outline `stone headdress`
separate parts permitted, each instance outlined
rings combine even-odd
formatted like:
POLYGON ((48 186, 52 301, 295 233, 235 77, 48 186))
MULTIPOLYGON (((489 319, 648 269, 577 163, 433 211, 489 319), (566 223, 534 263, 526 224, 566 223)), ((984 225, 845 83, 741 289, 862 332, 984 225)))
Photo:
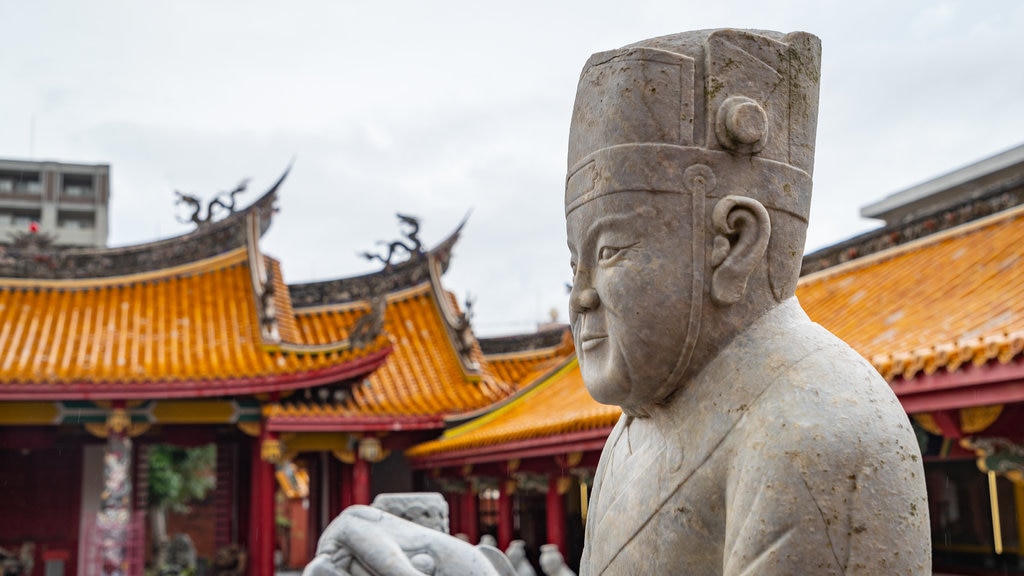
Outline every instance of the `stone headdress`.
POLYGON ((811 34, 724 29, 689 32, 649 40, 592 56, 581 73, 570 134, 565 202, 567 215, 580 205, 603 195, 626 191, 689 193, 700 197, 693 210, 702 222, 704 198, 719 198, 730 194, 751 197, 762 203, 774 219, 792 217, 803 223, 784 227, 788 233, 772 235, 769 245, 768 267, 773 293, 780 300, 793 294, 798 276, 809 210, 818 101, 820 41, 811 34))

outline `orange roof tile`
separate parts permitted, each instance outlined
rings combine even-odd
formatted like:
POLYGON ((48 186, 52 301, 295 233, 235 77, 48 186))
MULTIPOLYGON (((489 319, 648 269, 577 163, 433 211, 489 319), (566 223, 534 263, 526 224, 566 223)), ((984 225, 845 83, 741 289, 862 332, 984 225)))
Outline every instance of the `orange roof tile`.
POLYGON ((439 439, 416 446, 406 452, 409 457, 420 459, 467 449, 491 446, 535 438, 560 436, 570 433, 611 428, 622 413, 617 406, 602 405, 593 400, 584 387, 575 355, 568 362, 508 404, 482 417, 448 431, 439 439))
MULTIPOLYGON (((280 430, 349 427, 356 426, 352 419, 361 418, 371 420, 386 428, 403 426, 393 418, 420 419, 425 427, 441 427, 445 416, 473 411, 493 404, 515 391, 485 369, 479 373, 467 373, 463 368, 449 336, 429 283, 425 282, 418 286, 388 295, 383 331, 390 337, 393 350, 385 363, 368 377, 353 386, 348 398, 344 402, 324 404, 299 400, 287 400, 268 409, 271 428, 280 430)), ((306 341, 343 338, 368 308, 365 302, 296 309, 295 316, 300 334, 306 341)), ((472 357, 483 359, 476 345, 472 357)))
POLYGON ((312 341, 304 338, 299 331, 287 285, 284 281, 280 264, 276 259, 267 258, 271 273, 271 280, 273 287, 273 298, 276 312, 275 316, 280 337, 283 342, 309 344, 324 344, 328 342, 336 342, 340 340, 317 339, 312 341))
POLYGON ((387 353, 388 343, 383 337, 361 350, 335 350, 320 354, 288 354, 261 340, 246 248, 240 248, 212 258, 167 269, 126 276, 76 280, 0 279, 0 396, 7 399, 97 397, 137 398, 146 397, 208 396, 292 388, 357 376, 373 369, 387 353))
POLYGON ((567 328, 563 333, 561 340, 556 346, 552 347, 514 352, 484 355, 486 363, 496 378, 519 390, 527 385, 534 382, 541 376, 574 352, 574 347, 571 334, 567 328))
POLYGON ((844 340, 865 357, 889 380, 899 377, 910 379, 920 373, 931 374, 940 369, 955 373, 962 365, 981 365, 994 360, 1006 364, 1024 351, 1024 241, 1024 207, 1019 207, 921 240, 803 277, 796 294, 809 316, 844 340))

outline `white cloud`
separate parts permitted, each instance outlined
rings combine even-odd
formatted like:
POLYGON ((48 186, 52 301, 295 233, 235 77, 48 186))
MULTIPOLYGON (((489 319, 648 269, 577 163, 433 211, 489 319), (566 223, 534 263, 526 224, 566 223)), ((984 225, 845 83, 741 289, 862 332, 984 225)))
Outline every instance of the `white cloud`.
POLYGON ((172 195, 175 189, 209 195, 252 176, 253 196, 275 180, 293 156, 297 163, 281 195, 281 212, 266 239, 266 249, 282 259, 289 281, 349 275, 373 268, 355 254, 397 234, 394 211, 420 215, 427 243, 440 241, 470 208, 474 210, 447 281, 458 294, 476 293, 477 325, 486 333, 524 329, 565 305, 564 284, 568 279, 561 206, 568 121, 579 71, 589 54, 648 37, 692 29, 723 26, 812 31, 823 39, 823 76, 810 248, 837 241, 873 225, 857 217, 859 206, 1022 141, 1024 110, 1017 104, 1024 87, 1023 7, 1014 1, 919 3, 811 1, 767 2, 519 2, 500 6, 477 2, 333 2, 159 3, 0 0, 0 20, 5 22, 5 47, 0 52, 0 156, 29 156, 113 164, 112 243, 125 244, 180 232, 172 195))

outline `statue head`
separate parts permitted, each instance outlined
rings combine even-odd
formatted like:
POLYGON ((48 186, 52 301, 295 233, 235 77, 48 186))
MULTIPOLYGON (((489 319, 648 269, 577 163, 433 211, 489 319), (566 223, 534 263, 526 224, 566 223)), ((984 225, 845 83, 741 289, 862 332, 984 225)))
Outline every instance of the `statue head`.
POLYGON ((556 544, 545 544, 540 546, 539 564, 543 573, 549 576, 557 576, 565 564, 564 559, 556 544))
POLYGON ((525 541, 521 540, 511 540, 505 552, 506 556, 511 560, 514 565, 526 559, 526 554, 525 541))
POLYGON ((373 507, 428 528, 436 530, 445 534, 449 533, 449 510, 448 503, 440 493, 424 492, 417 493, 385 493, 377 495, 373 502, 373 507))
POLYGON ((651 405, 665 401, 739 331, 773 306, 794 295, 802 257, 810 201, 821 45, 814 35, 724 29, 699 31, 651 39, 591 57, 581 73, 570 131, 565 201, 568 237, 574 276, 570 313, 584 380, 597 401, 620 405, 629 414, 643 416, 651 405))

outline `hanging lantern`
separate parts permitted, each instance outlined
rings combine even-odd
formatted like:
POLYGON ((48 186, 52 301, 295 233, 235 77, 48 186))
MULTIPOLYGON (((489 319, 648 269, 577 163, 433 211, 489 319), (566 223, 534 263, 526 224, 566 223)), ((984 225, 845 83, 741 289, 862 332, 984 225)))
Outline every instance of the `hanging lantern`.
POLYGON ((375 437, 367 437, 360 439, 358 446, 358 455, 360 459, 373 463, 378 462, 383 459, 383 449, 380 439, 375 437))

